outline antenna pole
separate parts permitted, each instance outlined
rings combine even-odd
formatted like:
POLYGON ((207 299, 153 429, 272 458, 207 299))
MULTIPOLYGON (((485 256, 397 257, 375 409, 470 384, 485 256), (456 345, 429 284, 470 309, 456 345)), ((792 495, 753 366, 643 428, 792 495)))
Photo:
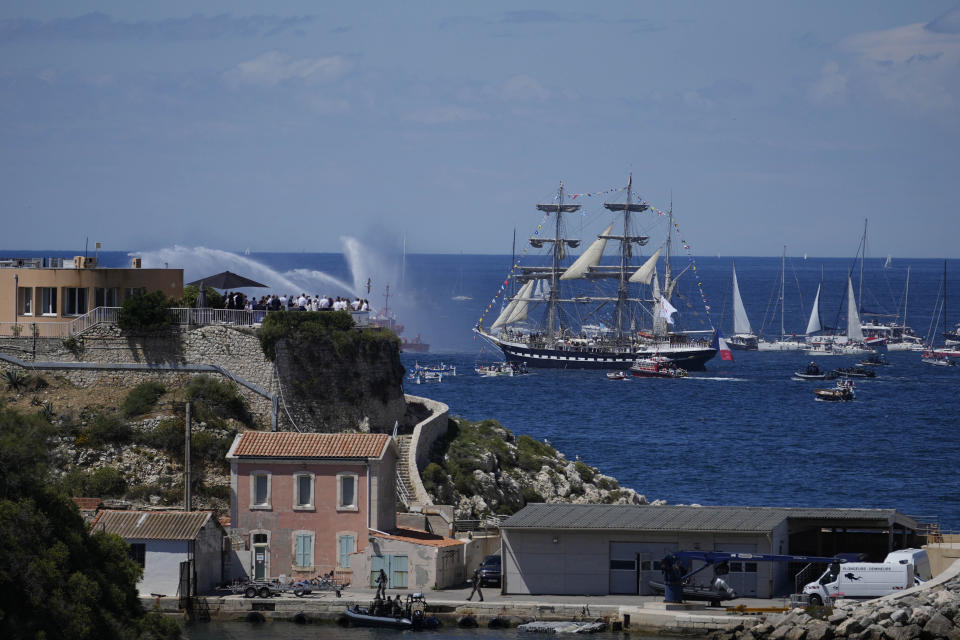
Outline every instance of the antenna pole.
POLYGON ((863 273, 866 250, 867 228, 867 218, 865 218, 864 227, 864 231, 861 246, 862 251, 861 251, 860 274, 858 288, 858 301, 857 299, 858 314, 862 314, 862 295, 863 273))

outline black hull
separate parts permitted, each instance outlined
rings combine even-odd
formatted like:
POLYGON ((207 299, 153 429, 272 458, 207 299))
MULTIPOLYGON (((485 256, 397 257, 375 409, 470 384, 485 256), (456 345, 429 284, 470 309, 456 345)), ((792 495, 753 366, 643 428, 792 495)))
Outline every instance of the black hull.
POLYGON ((644 353, 620 353, 591 350, 587 351, 536 348, 505 343, 496 343, 509 363, 522 363, 531 368, 548 369, 623 370, 629 369, 637 358, 658 355, 668 358, 679 367, 689 371, 706 371, 706 363, 717 354, 717 349, 708 347, 678 351, 664 351, 644 353))
POLYGON ((369 614, 363 608, 351 606, 345 610, 344 615, 351 625, 398 629, 411 629, 415 626, 409 618, 399 617, 377 616, 369 614))

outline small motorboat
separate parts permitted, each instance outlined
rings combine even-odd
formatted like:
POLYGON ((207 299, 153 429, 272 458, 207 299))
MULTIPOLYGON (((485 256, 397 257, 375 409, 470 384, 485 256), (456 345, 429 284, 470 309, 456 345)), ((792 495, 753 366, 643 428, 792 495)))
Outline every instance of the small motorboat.
POLYGON ((610 372, 606 373, 607 379, 612 380, 627 380, 629 377, 626 372, 622 371, 616 371, 614 372, 610 372))
POLYGON ((921 355, 921 362, 931 365, 938 366, 955 366, 956 362, 948 357, 931 351, 924 351, 921 355))
POLYGON ((839 379, 834 388, 826 389, 815 389, 814 393, 817 400, 838 402, 841 401, 851 401, 855 399, 854 384, 852 381, 845 379, 839 379))
POLYGON ((399 596, 394 600, 375 599, 368 607, 362 607, 358 605, 348 605, 339 621, 342 626, 365 626, 398 629, 433 629, 442 625, 438 618, 426 614, 427 603, 421 593, 415 593, 407 596, 406 601, 401 603, 399 596))
POLYGON ((798 378, 806 380, 831 380, 838 377, 837 373, 820 369, 818 365, 814 362, 810 362, 804 371, 795 371, 794 375, 798 378))
POLYGON ((855 366, 853 367, 839 368, 834 370, 834 373, 839 376, 850 377, 871 378, 876 377, 876 372, 871 369, 861 366, 855 366))
POLYGON ((888 362, 883 354, 876 354, 858 362, 858 366, 864 367, 881 366, 890 366, 890 363, 888 362))
POLYGON ((660 378, 676 378, 685 377, 689 374, 685 369, 681 368, 668 358, 659 355, 655 355, 648 358, 638 358, 630 368, 630 372, 633 377, 660 378))

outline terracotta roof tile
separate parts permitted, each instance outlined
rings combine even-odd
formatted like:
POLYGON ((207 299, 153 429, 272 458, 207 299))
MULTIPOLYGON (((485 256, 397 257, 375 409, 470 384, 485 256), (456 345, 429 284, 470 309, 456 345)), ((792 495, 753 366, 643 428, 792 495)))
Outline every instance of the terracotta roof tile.
POLYGON ((233 455, 240 457, 273 457, 338 458, 376 458, 382 454, 390 438, 385 434, 337 434, 282 432, 262 432, 248 431, 240 434, 238 442, 234 446, 233 455))
POLYGON ((99 509, 102 505, 102 501, 100 498, 78 497, 71 498, 81 511, 91 511, 99 509))
POLYGON ((441 536, 424 531, 415 529, 397 528, 388 534, 386 533, 371 531, 371 535, 380 538, 410 542, 412 543, 436 547, 446 547, 466 544, 465 541, 441 536))

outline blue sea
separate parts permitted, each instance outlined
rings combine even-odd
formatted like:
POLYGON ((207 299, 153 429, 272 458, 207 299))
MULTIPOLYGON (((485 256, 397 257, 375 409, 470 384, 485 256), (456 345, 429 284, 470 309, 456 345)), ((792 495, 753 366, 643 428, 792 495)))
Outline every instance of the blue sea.
MULTIPOLYGON (((791 379, 811 358, 797 353, 734 352, 735 362, 709 361, 707 370, 679 380, 608 381, 602 372, 541 370, 515 378, 482 378, 473 373, 473 364, 500 356, 475 338, 471 329, 486 312, 487 327, 499 311, 502 297, 497 295, 512 264, 510 255, 384 255, 363 248, 338 254, 280 253, 254 254, 177 247, 140 254, 146 266, 184 268, 186 282, 228 269, 271 286, 247 291, 365 296, 376 309, 387 303, 411 340, 416 334, 431 345, 429 354, 403 354, 404 364, 444 362, 457 365, 457 374, 438 383, 405 385, 407 392, 447 402, 452 414, 473 420, 495 418, 512 431, 548 441, 570 459, 579 458, 653 500, 677 504, 892 508, 956 531, 960 527, 960 368, 923 365, 917 352, 893 352, 886 355, 892 366, 880 368, 876 379, 856 380, 857 399, 850 403, 817 403, 811 391, 822 383, 791 379)), ((861 307, 874 313, 902 313, 907 272, 910 267, 907 323, 922 337, 933 331, 942 343, 943 260, 894 258, 887 268, 885 256, 865 260, 861 307)), ((803 333, 818 284, 822 281, 821 314, 825 325, 845 327, 846 277, 852 268, 854 291, 859 288, 859 266, 850 259, 793 257, 786 260, 783 322, 787 333, 803 333)), ((753 327, 771 337, 780 333, 780 257, 736 257, 740 290, 753 327)), ((696 257, 698 287, 677 305, 683 313, 687 301, 702 310, 701 287, 711 314, 688 312, 689 329, 717 326, 727 335, 732 334, 731 257, 696 257)), ((946 325, 960 321, 960 260, 947 261, 946 325)), ((101 265, 127 266, 128 252, 100 253, 101 265)), ((856 357, 819 357, 820 366, 852 366, 856 357)), ((0 251, 0 255, 74 255, 69 252, 21 252, 0 251)))

